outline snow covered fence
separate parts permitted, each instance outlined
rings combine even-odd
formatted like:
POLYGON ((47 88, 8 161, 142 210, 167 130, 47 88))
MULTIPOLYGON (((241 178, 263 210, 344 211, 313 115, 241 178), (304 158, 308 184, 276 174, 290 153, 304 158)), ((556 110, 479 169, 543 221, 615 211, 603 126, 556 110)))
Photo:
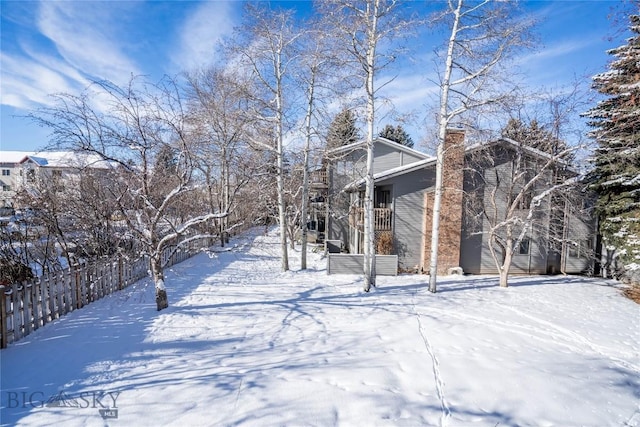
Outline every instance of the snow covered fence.
MULTIPOLYGON (((115 259, 103 259, 88 263, 75 265, 63 270, 43 275, 32 282, 15 283, 11 285, 0 285, 0 348, 5 348, 10 344, 28 335, 33 331, 73 311, 126 287, 147 276, 149 269, 149 259, 145 256, 135 259, 131 259, 121 256, 115 259)), ((196 254, 202 248, 211 246, 214 242, 210 239, 200 239, 178 249, 174 247, 168 248, 163 252, 163 266, 168 267, 183 261, 196 254)))

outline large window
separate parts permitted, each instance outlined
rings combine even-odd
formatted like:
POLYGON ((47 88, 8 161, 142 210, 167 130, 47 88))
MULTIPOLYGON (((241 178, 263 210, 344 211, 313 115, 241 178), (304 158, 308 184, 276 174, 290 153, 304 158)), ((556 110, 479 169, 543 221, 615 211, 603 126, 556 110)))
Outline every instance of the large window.
POLYGON ((10 176, 10 171, 11 173, 10 169, 2 169, 2 176, 10 176))
POLYGON ((7 191, 11 191, 11 186, 9 185, 2 185, 2 191, 9 192, 7 191))

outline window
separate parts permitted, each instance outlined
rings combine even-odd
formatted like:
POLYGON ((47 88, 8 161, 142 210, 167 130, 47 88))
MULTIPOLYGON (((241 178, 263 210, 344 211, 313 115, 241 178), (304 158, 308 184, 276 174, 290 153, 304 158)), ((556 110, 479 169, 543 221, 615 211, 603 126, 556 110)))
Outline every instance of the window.
POLYGON ((530 239, 528 238, 524 238, 520 243, 519 245, 518 252, 519 255, 525 255, 529 254, 530 246, 530 239))
POLYGON ((569 248, 569 257, 575 258, 579 257, 579 247, 577 243, 573 242, 571 242, 569 248))
POLYGON ((2 191, 7 191, 5 192, 11 191, 11 186, 9 185, 2 185, 2 191))
POLYGON ((2 176, 10 176, 10 169, 2 169, 2 176))

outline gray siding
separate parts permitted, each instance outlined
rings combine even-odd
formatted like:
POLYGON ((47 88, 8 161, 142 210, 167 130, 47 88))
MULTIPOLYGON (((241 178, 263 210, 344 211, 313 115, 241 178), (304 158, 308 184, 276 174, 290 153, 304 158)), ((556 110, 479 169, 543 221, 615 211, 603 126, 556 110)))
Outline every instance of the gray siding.
POLYGON ((576 274, 590 272, 593 266, 593 261, 595 258, 593 251, 594 246, 593 241, 593 237, 595 234, 595 222, 586 220, 582 215, 572 213, 568 213, 566 220, 566 233, 569 243, 565 244, 564 251, 564 272, 568 274, 576 274))
POLYGON ((374 174, 388 170, 396 167, 401 166, 401 154, 399 150, 389 146, 389 145, 382 143, 377 143, 374 147, 374 163, 373 167, 374 171, 374 174))
POLYGON ((401 157, 400 166, 408 165, 408 164, 423 160, 424 160, 424 157, 422 157, 409 153, 405 152, 401 152, 401 157))
MULTIPOLYGON (((478 196, 483 200, 483 206, 489 218, 497 211, 498 217, 504 218, 507 208, 509 193, 509 181, 511 174, 511 158, 494 156, 493 160, 498 164, 492 167, 483 167, 483 180, 475 180, 470 172, 465 172, 465 193, 478 192, 478 196), (492 208, 493 190, 497 184, 496 175, 500 176, 501 184, 495 197, 496 209, 492 208), (486 187, 475 188, 473 182, 484 182, 486 187)), ((498 269, 490 252, 487 232, 491 227, 491 223, 484 218, 480 229, 474 225, 468 217, 469 213, 463 210, 463 222, 460 263, 465 273, 476 274, 498 274, 498 269)), ((517 274, 545 274, 547 270, 548 255, 544 240, 547 236, 534 235, 530 236, 529 254, 519 254, 517 248, 512 260, 510 273, 517 274)), ((542 203, 535 217, 536 226, 533 228, 539 232, 548 226, 548 203, 542 203)), ((521 211, 522 216, 526 215, 528 211, 521 211)))
MULTIPOLYGON (((363 274, 364 255, 360 254, 330 254, 327 254, 327 274, 363 274)), ((382 275, 393 276, 397 275, 398 265, 398 257, 395 255, 376 255, 375 259, 376 269, 376 275, 382 275)))
POLYGON ((399 145, 396 148, 395 143, 391 145, 379 142, 374 145, 374 174, 398 167, 410 164, 425 159, 425 155, 421 156, 416 153, 405 152, 403 147, 399 145))
POLYGON ((400 268, 410 270, 420 266, 422 258, 424 211, 424 198, 425 190, 432 188, 435 181, 434 169, 428 170, 424 169, 408 173, 381 182, 377 185, 393 185, 393 217, 394 249, 398 255, 400 268))

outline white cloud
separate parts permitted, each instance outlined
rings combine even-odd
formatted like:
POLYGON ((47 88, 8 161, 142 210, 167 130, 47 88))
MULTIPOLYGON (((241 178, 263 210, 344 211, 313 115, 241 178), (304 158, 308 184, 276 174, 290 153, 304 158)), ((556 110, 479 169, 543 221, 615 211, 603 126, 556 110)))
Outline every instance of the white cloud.
POLYGON ((518 59, 521 63, 526 64, 531 62, 529 61, 552 61, 558 58, 564 58, 565 56, 573 54, 588 48, 593 44, 593 40, 586 38, 582 38, 577 40, 565 40, 548 47, 544 47, 529 54, 523 56, 518 59))
POLYGON ((1 82, 2 104, 24 109, 28 109, 36 105, 48 105, 51 101, 48 95, 52 93, 69 92, 77 90, 79 76, 68 69, 62 64, 50 64, 56 61, 49 57, 44 64, 35 59, 14 57, 1 53, 1 60, 3 69, 1 82), (57 71, 57 68, 69 72, 69 74, 57 71))
POLYGON ((186 19, 179 31, 178 37, 179 42, 171 55, 172 60, 178 70, 189 69, 211 63, 215 61, 214 53, 217 44, 226 36, 232 33, 237 15, 237 3, 231 2, 207 1, 198 6, 194 12, 186 19))
POLYGON ((117 18, 126 12, 131 5, 126 2, 111 2, 107 3, 89 2, 41 2, 37 23, 40 31, 54 43, 59 53, 71 67, 81 72, 96 78, 106 79, 119 83, 123 83, 128 80, 132 73, 139 75, 140 71, 135 63, 122 52, 118 42, 121 36, 117 23, 117 18))
POLYGON ((17 36, 15 49, 6 49, 1 53, 2 73, 0 88, 2 95, 2 104, 22 109, 29 109, 42 105, 50 105, 52 101, 50 94, 57 93, 78 93, 89 84, 89 79, 107 79, 121 84, 127 82, 132 74, 140 74, 138 67, 122 50, 128 45, 121 37, 122 30, 117 22, 135 3, 114 2, 110 3, 84 2, 40 2, 35 21, 31 25, 41 34, 28 37, 17 36))

